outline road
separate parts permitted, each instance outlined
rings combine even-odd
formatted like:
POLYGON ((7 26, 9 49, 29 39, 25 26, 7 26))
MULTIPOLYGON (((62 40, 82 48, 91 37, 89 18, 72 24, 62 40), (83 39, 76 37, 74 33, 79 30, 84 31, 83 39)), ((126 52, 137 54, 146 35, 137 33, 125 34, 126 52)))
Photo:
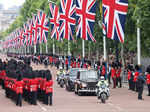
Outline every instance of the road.
MULTIPOLYGON (((78 96, 76 95, 72 92, 67 92, 64 88, 60 88, 55 81, 54 88, 54 93, 53 102, 53 106, 47 106, 38 101, 37 105, 35 106, 31 105, 24 101, 23 102, 23 106, 21 107, 17 107, 14 102, 13 102, 9 99, 5 98, 4 89, 3 91, 0 87, 0 112, 150 112, 150 97, 146 96, 146 92, 144 92, 143 98, 145 99, 141 101, 137 100, 137 93, 130 91, 125 87, 121 88, 111 89, 111 95, 109 99, 110 100, 107 100, 106 104, 102 104, 101 102, 97 100, 96 96, 78 96)), ((38 66, 37 66, 33 64, 31 65, 35 68, 33 69, 44 69, 44 67, 40 65, 38 66)), ((54 67, 52 68, 49 67, 48 69, 51 69, 52 72, 55 77, 56 70, 54 67)))

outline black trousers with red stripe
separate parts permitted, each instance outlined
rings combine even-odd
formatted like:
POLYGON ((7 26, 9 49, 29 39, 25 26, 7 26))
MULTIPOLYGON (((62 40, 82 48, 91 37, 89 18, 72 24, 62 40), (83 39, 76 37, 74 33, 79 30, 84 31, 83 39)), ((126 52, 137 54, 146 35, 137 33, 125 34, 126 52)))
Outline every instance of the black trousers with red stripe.
POLYGON ((50 93, 45 93, 44 104, 49 105, 47 104, 52 105, 52 100, 53 102, 52 97, 53 96, 52 92, 50 93))

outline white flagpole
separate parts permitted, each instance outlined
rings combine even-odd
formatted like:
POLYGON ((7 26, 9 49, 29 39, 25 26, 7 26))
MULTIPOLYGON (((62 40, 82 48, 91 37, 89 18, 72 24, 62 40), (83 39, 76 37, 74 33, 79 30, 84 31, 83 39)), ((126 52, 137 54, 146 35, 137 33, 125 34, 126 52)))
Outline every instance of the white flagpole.
POLYGON ((34 45, 34 54, 36 54, 36 45, 34 45))
POLYGON ((26 46, 24 44, 24 52, 26 56, 26 46))
POLYGON ((53 40, 53 54, 55 54, 55 48, 54 37, 53 40))
POLYGON ((68 56, 72 55, 71 54, 70 49, 70 41, 68 39, 68 56))
POLYGON ((107 37, 103 36, 103 45, 104 55, 104 59, 105 63, 107 60, 107 56, 106 43, 106 38, 107 37))
MULTIPOLYGON (((141 28, 137 27, 137 55, 138 61, 138 65, 141 65, 141 50, 140 37, 140 29, 141 28)), ((139 23, 139 19, 138 18, 137 23, 139 23)))
POLYGON ((46 55, 48 52, 48 46, 46 41, 46 55))
POLYGON ((82 56, 84 59, 85 55, 85 40, 82 40, 82 56))
POLYGON ((42 54, 42 44, 40 44, 40 54, 42 54))

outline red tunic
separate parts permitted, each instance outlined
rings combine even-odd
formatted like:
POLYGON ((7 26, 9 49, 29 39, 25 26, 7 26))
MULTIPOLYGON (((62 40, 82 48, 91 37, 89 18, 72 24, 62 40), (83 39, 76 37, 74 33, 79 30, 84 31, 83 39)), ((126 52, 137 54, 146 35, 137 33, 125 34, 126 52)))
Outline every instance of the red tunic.
POLYGON ((106 72, 105 66, 103 66, 102 69, 102 75, 104 76, 106 72))
POLYGON ((66 59, 65 62, 66 65, 68 65, 68 59, 66 59))
POLYGON ((131 77, 131 73, 133 72, 129 71, 128 72, 128 79, 129 81, 131 77))
POLYGON ((72 69, 74 66, 73 65, 73 61, 71 61, 71 65, 72 69))
POLYGON ((4 79, 6 75, 6 74, 5 70, 2 70, 0 74, 0 79, 4 79))
POLYGON ((117 70, 116 78, 117 76, 117 78, 120 77, 121 73, 121 68, 117 70))
POLYGON ((136 82, 139 75, 139 72, 135 72, 133 81, 136 82))
POLYGON ((30 92, 33 92, 37 91, 38 85, 37 86, 38 82, 37 79, 32 79, 29 81, 30 85, 30 92))
POLYGON ((15 82, 16 88, 16 92, 17 94, 21 93, 22 95, 23 91, 23 81, 17 81, 15 82))
POLYGON ((45 81, 44 88, 44 89, 47 95, 47 93, 52 93, 53 91, 53 87, 52 89, 53 83, 53 81, 51 80, 49 81, 45 81))
POLYGON ((80 62, 78 62, 78 68, 80 68, 80 62))
POLYGON ((49 58, 49 62, 52 63, 53 61, 53 59, 51 55, 49 58))
POLYGON ((146 78, 146 82, 149 86, 150 82, 150 74, 147 74, 146 78))
POLYGON ((86 63, 82 66, 85 66, 82 68, 87 68, 87 64, 86 63))
POLYGON ((114 78, 116 77, 116 71, 113 67, 111 70, 111 77, 114 78))
POLYGON ((74 61, 74 68, 76 68, 76 61, 74 61))

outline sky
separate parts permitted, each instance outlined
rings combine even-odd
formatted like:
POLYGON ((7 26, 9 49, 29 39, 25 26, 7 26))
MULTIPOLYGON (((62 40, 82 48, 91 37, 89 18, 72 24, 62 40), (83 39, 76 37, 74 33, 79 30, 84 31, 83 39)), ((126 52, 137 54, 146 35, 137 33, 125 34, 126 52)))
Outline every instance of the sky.
POLYGON ((0 4, 2 4, 4 9, 6 9, 10 8, 14 6, 20 6, 26 1, 24 0, 0 0, 0 4))

